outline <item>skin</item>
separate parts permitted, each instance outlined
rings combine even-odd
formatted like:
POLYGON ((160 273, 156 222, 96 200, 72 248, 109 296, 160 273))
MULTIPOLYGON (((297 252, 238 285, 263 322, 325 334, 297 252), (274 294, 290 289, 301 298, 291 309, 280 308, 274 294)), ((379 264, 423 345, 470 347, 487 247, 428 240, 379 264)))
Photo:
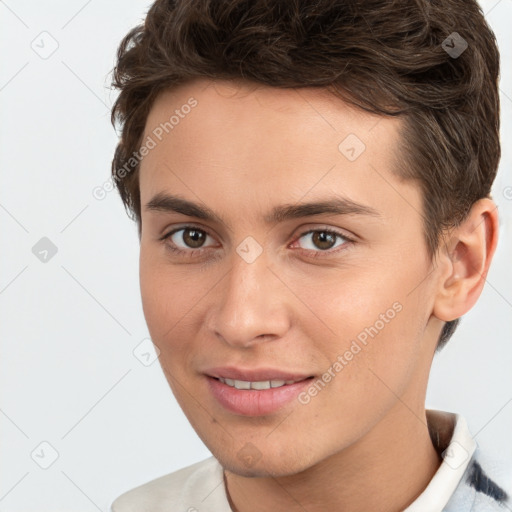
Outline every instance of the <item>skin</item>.
POLYGON ((441 462, 429 438, 424 404, 429 372, 436 344, 444 322, 463 316, 478 299, 496 245, 498 220, 495 204, 488 198, 476 202, 465 222, 449 233, 433 261, 428 254, 422 227, 420 188, 414 181, 401 181, 394 173, 402 120, 379 117, 354 109, 322 89, 277 89, 245 82, 211 81, 200 79, 160 94, 148 115, 145 138, 192 97, 199 103, 144 158, 140 168, 141 216, 140 281, 144 313, 153 342, 160 349, 160 363, 175 396, 195 431, 225 469, 225 484, 232 509, 241 512, 272 511, 401 511, 425 489, 441 462), (402 308, 307 405, 294 400, 276 413, 255 418, 226 411, 210 393, 203 371, 212 366, 272 367, 321 377, 365 328, 372 325, 397 301, 402 308), (375 209, 379 215, 323 214, 266 224, 264 217, 275 206, 329 198, 337 195, 375 209), (144 207, 160 191, 176 195, 212 209, 222 221, 209 221, 175 212, 149 210, 144 207), (351 162, 337 148, 348 134, 355 134, 367 149, 351 162), (250 264, 235 250, 250 235, 264 251, 250 264), (202 245, 191 245, 190 231, 179 231, 163 242, 161 236, 188 225, 207 233, 202 245), (322 247, 309 231, 329 228, 341 234, 322 247), (238 454, 248 442, 260 458, 249 466, 238 454), (174 244, 186 253, 177 255, 168 248, 174 244))

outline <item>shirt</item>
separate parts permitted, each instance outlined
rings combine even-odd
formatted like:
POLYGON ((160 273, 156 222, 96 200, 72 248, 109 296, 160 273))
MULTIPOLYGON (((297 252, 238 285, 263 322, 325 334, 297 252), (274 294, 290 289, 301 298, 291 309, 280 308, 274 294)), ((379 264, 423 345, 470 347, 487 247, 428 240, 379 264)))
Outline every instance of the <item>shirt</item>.
MULTIPOLYGON (((488 475, 488 468, 497 468, 491 461, 483 462, 483 457, 469 431, 465 419, 459 415, 440 411, 426 410, 427 422, 433 445, 442 458, 442 463, 425 489, 404 512, 485 512, 512 510, 509 494, 488 475)), ((223 468, 215 457, 211 457, 148 482, 124 493, 113 502, 111 508, 111 512, 232 512, 224 485, 223 468)))

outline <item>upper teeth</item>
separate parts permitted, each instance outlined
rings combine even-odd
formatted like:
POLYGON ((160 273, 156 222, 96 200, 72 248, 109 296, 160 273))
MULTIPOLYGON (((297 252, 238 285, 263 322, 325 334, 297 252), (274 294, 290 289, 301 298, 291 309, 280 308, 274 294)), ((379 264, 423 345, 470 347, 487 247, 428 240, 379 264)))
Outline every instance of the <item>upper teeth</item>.
POLYGON ((230 386, 240 390, 249 389, 253 389, 260 390, 279 387, 297 382, 298 381, 290 380, 286 381, 282 380, 258 381, 253 382, 251 381, 233 380, 235 379, 222 378, 218 377, 220 381, 230 386))

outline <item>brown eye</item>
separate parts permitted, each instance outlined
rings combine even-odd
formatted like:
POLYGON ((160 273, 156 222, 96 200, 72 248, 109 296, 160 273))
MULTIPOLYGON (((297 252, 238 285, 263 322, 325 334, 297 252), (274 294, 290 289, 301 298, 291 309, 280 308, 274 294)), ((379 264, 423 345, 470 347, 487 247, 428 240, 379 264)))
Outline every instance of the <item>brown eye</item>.
POLYGON ((205 231, 193 226, 186 226, 181 228, 176 229, 165 235, 161 239, 167 246, 168 248, 177 253, 192 253, 197 254, 202 252, 203 248, 207 248, 210 246, 204 244, 208 238, 214 239, 205 231))
POLYGON ((312 240, 313 244, 320 249, 325 250, 331 249, 335 245, 336 241, 336 235, 330 232, 324 231, 317 231, 313 233, 312 240))
POLYGON ((313 229, 304 233, 303 233, 294 244, 303 250, 308 256, 319 257, 325 253, 325 256, 333 255, 339 251, 344 249, 347 244, 354 243, 352 239, 337 231, 329 229, 313 229))
POLYGON ((197 229, 184 229, 182 237, 183 242, 190 248, 198 248, 202 246, 207 236, 204 232, 197 229))

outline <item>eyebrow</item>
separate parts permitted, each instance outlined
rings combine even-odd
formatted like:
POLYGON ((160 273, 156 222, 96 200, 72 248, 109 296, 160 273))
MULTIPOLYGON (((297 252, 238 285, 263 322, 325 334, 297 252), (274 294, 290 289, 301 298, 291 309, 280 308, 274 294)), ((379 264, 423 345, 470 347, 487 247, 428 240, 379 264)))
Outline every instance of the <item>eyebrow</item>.
MULTIPOLYGON (((265 224, 274 224, 288 220, 324 214, 345 215, 364 215, 380 217, 380 213, 372 207, 360 204, 348 198, 335 196, 323 200, 305 203, 291 204, 285 204, 274 207, 264 218, 265 224)), ((146 210, 150 211, 179 213, 191 217, 195 217, 207 221, 216 222, 220 224, 224 223, 223 219, 207 206, 201 205, 171 194, 159 192, 145 206, 146 210)))

